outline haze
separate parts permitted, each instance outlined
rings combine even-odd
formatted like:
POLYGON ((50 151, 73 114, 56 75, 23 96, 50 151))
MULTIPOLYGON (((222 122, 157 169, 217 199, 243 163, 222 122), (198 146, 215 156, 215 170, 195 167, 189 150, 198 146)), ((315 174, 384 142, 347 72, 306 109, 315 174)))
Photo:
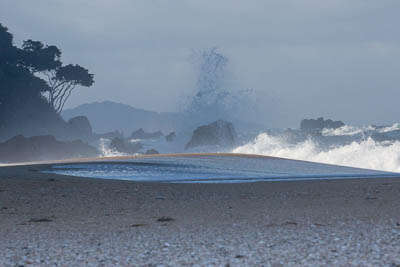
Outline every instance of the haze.
POLYGON ((229 60, 229 70, 232 87, 255 90, 262 115, 257 118, 270 127, 298 127, 300 119, 321 116, 342 120, 349 124, 388 124, 399 121, 398 100, 400 96, 400 34, 399 1, 319 1, 315 0, 293 1, 160 1, 153 0, 133 1, 124 0, 106 1, 51 0, 32 1, 3 0, 0 4, 1 22, 5 24, 14 35, 16 44, 20 46, 23 40, 32 39, 59 46, 62 50, 64 62, 82 64, 95 74, 96 84, 90 88, 78 88, 67 104, 66 108, 89 102, 108 100, 129 104, 135 107, 158 111, 179 111, 182 99, 194 90, 196 76, 190 58, 193 51, 217 47, 229 60))

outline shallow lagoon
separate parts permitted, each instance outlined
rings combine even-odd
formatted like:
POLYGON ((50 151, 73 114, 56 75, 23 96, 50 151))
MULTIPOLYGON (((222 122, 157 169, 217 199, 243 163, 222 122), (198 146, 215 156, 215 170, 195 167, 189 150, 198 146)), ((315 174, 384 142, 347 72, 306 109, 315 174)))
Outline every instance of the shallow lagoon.
POLYGON ((387 177, 392 177, 399 176, 399 174, 379 171, 346 167, 286 159, 263 157, 251 157, 234 155, 230 156, 207 155, 199 156, 142 157, 122 159, 110 159, 89 163, 67 164, 54 165, 47 173, 52 173, 75 176, 94 178, 128 180, 143 182, 193 183, 235 183, 269 181, 284 181, 309 180, 364 178, 387 177))

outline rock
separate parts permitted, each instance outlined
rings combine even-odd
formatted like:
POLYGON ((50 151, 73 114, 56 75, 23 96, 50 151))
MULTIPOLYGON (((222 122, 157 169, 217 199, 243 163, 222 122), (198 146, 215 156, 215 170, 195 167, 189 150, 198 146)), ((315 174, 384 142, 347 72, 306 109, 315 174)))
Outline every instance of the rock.
POLYGON ((78 116, 70 119, 68 122, 72 130, 74 135, 87 140, 91 138, 93 134, 92 128, 90 123, 87 117, 83 116, 78 116))
POLYGON ((169 133, 165 138, 166 138, 166 141, 170 142, 174 141, 176 137, 176 133, 174 132, 169 133))
POLYGON ((150 149, 146 151, 145 154, 148 155, 160 154, 157 150, 153 149, 150 149))
POLYGON ((157 219, 158 222, 167 222, 174 221, 174 219, 170 217, 166 216, 163 216, 157 219))
POLYGON ((51 222, 54 220, 47 218, 32 218, 27 222, 51 222))
POLYGON ((50 135, 42 136, 36 136, 28 138, 21 135, 18 135, 1 144, 0 142, 0 161, 9 162, 38 161, 36 160, 52 160, 79 157, 94 157, 99 154, 97 149, 80 140, 70 141, 57 141, 55 137, 50 135))
POLYGON ((342 121, 333 121, 329 119, 325 121, 323 117, 321 117, 317 119, 303 119, 301 122, 300 129, 303 130, 318 130, 326 128, 330 128, 335 129, 341 127, 345 125, 342 121))
POLYGON ((142 148, 142 144, 139 142, 131 142, 117 137, 112 139, 110 145, 109 144, 110 149, 115 150, 119 152, 129 154, 133 154, 138 153, 138 151, 142 148))
POLYGON ((141 127, 140 129, 132 133, 132 136, 131 134, 130 139, 158 139, 163 136, 165 135, 160 131, 155 132, 151 133, 146 133, 141 127))
POLYGON ((191 140, 185 145, 185 150, 201 146, 217 145, 225 148, 234 146, 236 141, 236 133, 232 123, 223 120, 219 120, 207 125, 198 127, 193 133, 191 140))

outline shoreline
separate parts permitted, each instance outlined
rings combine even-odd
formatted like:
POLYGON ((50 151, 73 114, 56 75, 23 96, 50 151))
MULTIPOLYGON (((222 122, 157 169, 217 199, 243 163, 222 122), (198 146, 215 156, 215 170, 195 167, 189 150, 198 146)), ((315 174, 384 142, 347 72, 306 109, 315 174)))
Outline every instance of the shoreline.
POLYGON ((254 154, 230 153, 170 153, 168 154, 156 154, 146 155, 142 154, 138 155, 114 156, 95 157, 87 158, 74 158, 58 160, 51 160, 35 161, 27 162, 5 163, 0 163, 0 167, 22 166, 27 165, 47 165, 69 163, 86 163, 106 161, 115 160, 123 160, 141 158, 155 158, 159 157, 163 158, 166 157, 190 157, 213 156, 230 156, 237 157, 260 158, 267 158, 286 159, 284 158, 274 157, 262 155, 254 154))
POLYGON ((130 181, 86 178, 49 174, 39 172, 48 165, 25 165, 0 168, 0 257, 0 265, 12 266, 21 264, 29 266, 50 265, 129 265, 163 264, 168 265, 270 265, 385 265, 400 264, 400 178, 381 178, 251 183, 233 184, 194 184, 142 183, 130 181))
MULTIPOLYGON (((338 165, 327 163, 318 162, 295 159, 286 158, 271 156, 257 154, 237 153, 229 153, 225 152, 221 153, 217 152, 211 153, 177 153, 155 154, 147 155, 143 154, 137 155, 111 156, 98 157, 82 158, 73 158, 57 160, 46 160, 25 162, 5 163, 0 163, 0 168, 5 167, 37 165, 50 165, 67 164, 96 163, 100 162, 105 163, 113 163, 119 160, 124 160, 146 158, 162 158, 185 157, 199 157, 208 156, 231 157, 257 158, 268 159, 274 159, 287 160, 296 162, 313 163, 331 166, 336 166, 348 168, 353 168, 363 170, 367 170, 390 173, 397 174, 396 172, 385 171, 365 168, 348 166, 344 165, 338 165)), ((400 178, 400 173, 398 173, 398 174, 400 178)))

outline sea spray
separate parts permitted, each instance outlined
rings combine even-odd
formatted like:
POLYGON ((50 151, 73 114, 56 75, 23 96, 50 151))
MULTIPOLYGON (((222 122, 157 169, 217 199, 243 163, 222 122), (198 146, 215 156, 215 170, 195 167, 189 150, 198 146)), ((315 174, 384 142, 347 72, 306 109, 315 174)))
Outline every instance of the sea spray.
POLYGON ((400 130, 400 123, 394 123, 393 125, 381 128, 377 130, 378 132, 383 133, 389 132, 392 131, 400 130))
POLYGON ((98 148, 101 154, 101 156, 106 157, 120 156, 124 156, 126 154, 117 151, 111 148, 110 147, 111 140, 109 139, 104 138, 100 138, 98 142, 98 148))
POLYGON ((395 172, 400 172, 400 142, 396 140, 388 141, 377 141, 370 137, 352 142, 347 144, 330 146, 327 148, 322 146, 310 137, 303 141, 295 143, 291 143, 281 136, 273 136, 267 133, 262 133, 256 137, 254 141, 248 143, 233 150, 234 153, 241 153, 258 154, 285 158, 301 160, 338 165, 395 172))
POLYGON ((322 130, 322 132, 321 132, 323 136, 340 136, 351 135, 362 134, 368 132, 377 130, 376 129, 376 127, 370 125, 368 126, 357 127, 357 126, 346 125, 335 129, 327 128, 322 130))
POLYGON ((232 76, 228 69, 228 58, 215 48, 198 52, 193 52, 192 59, 193 65, 197 74, 197 80, 194 88, 193 94, 188 97, 183 105, 183 111, 189 119, 189 123, 198 125, 212 122, 218 119, 222 119, 234 122, 239 119, 243 120, 247 113, 252 111, 254 112, 255 106, 251 97, 253 90, 249 89, 237 89, 236 83, 232 81, 232 76))
POLYGON ((375 132, 380 133, 385 133, 400 130, 400 123, 395 123, 393 124, 388 126, 384 126, 378 127, 373 125, 363 126, 355 126, 347 125, 340 127, 336 129, 323 129, 321 133, 325 136, 337 136, 352 135, 375 132))

